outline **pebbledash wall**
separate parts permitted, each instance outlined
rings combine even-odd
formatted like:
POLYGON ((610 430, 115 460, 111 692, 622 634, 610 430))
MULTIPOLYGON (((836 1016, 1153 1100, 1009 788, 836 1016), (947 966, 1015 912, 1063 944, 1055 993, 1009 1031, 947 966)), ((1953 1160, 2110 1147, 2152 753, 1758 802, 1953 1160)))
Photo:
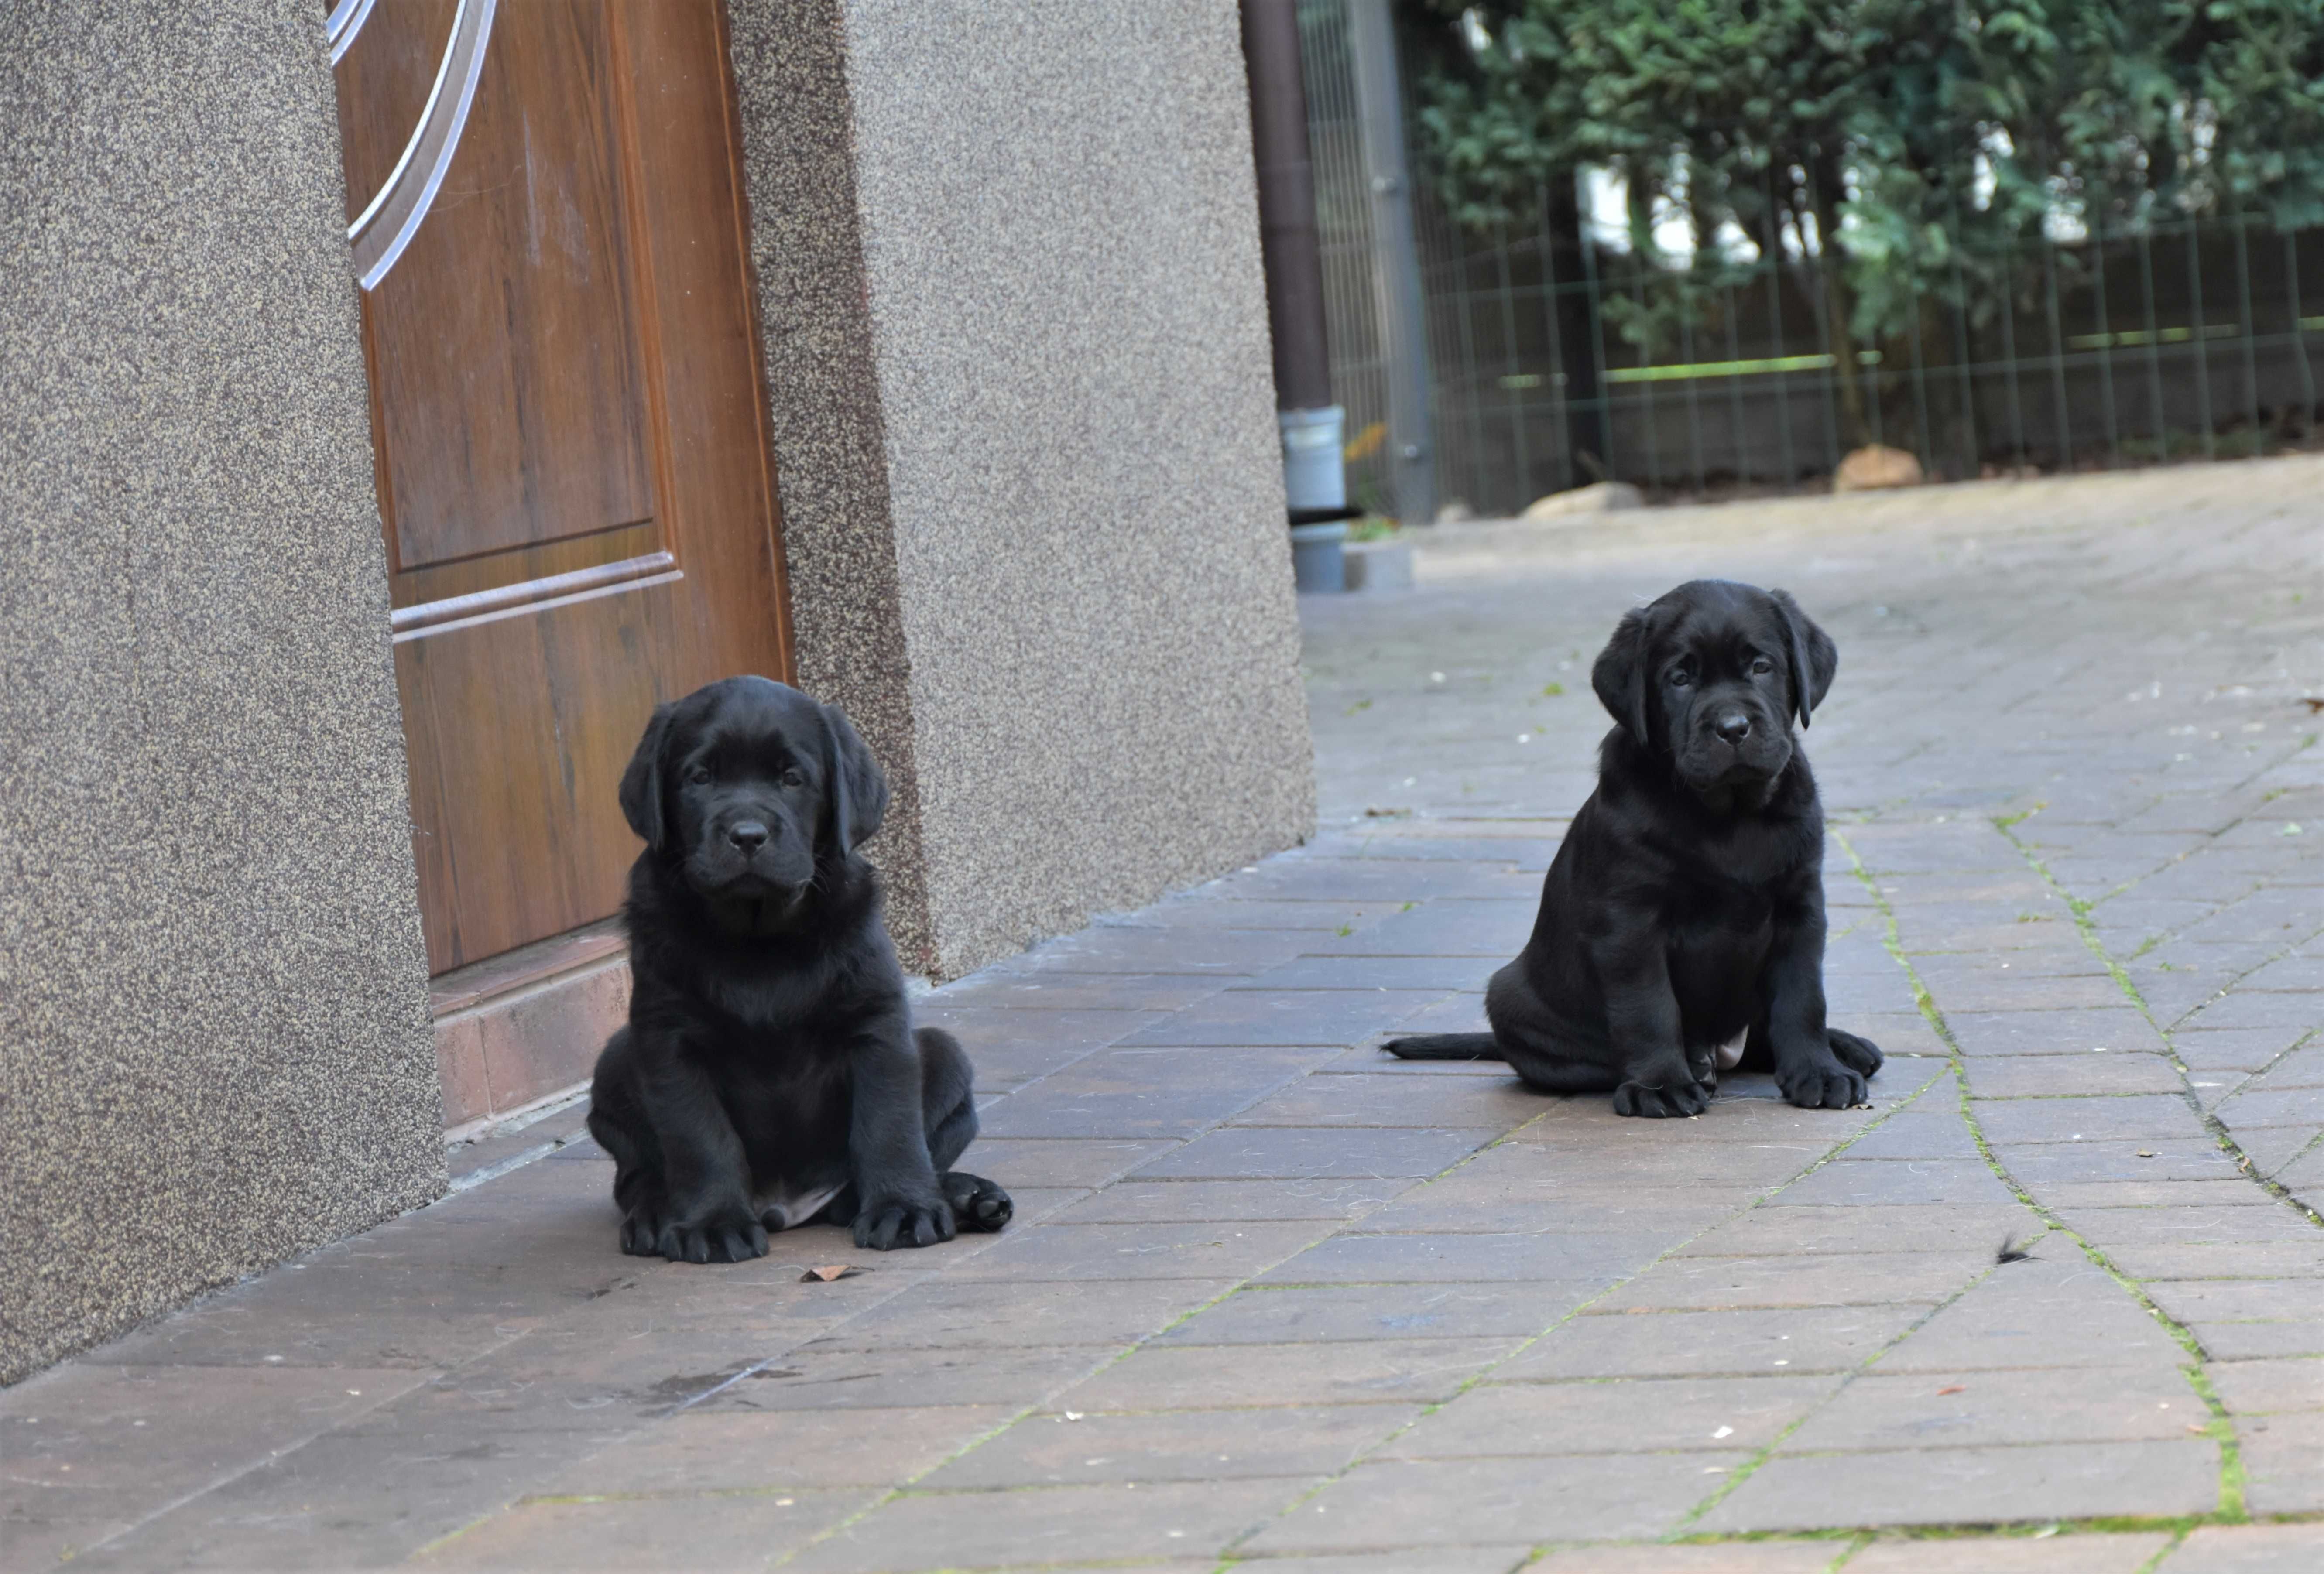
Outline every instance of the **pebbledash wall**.
POLYGON ((857 716, 897 787, 890 824, 870 850, 891 876, 890 916, 908 966, 944 978, 1303 838, 1314 824, 1313 779, 1275 426, 1244 69, 1234 0, 1148 0, 1093 10, 1028 0, 728 0, 801 683, 857 716))
MULTIPOLYGON (((0 1381, 9 1381, 168 1306, 438 1195, 445 1169, 355 309, 345 243, 333 87, 311 3, 252 0, 223 14, 114 0, 23 0, 0 19, 0 1381)), ((1160 0, 1107 9, 1103 25, 1028 1, 729 0, 802 684, 854 713, 892 774, 896 805, 872 851, 890 875, 898 938, 918 971, 951 977, 1108 908, 1130 906, 1301 839, 1313 824, 1312 776, 1274 430, 1244 90, 1233 0, 1160 0)))
POLYGON ((309 0, 201 8, 117 0, 29 0, 0 9, 0 1381, 13 1378, 187 1297, 426 1201, 442 1190, 445 1169, 355 296, 350 282, 333 87, 309 0))

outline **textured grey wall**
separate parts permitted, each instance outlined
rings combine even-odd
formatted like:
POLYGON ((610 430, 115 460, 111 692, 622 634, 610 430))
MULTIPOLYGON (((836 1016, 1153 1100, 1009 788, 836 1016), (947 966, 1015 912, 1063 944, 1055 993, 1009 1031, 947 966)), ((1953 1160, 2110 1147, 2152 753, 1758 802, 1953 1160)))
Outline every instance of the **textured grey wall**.
POLYGON ((1245 86, 1233 0, 1156 0, 1100 7, 1009 0, 732 0, 802 681, 874 719, 867 732, 911 794, 912 826, 874 852, 924 893, 925 909, 897 915, 925 967, 946 975, 1301 839, 1313 825, 1313 779, 1276 441, 1245 86))
POLYGON ((370 456, 365 379, 346 248, 334 93, 313 0, 253 0, 226 8, 155 6, 138 0, 25 0, 0 10, 0 1381, 10 1379, 169 1304, 421 1202, 443 1188, 440 1123, 370 456))

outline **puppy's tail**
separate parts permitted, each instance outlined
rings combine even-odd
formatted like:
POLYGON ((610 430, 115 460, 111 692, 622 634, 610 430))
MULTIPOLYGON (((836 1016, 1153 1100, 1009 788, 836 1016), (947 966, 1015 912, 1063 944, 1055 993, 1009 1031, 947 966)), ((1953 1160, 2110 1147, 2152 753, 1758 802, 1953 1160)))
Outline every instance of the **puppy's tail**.
POLYGON ((1386 1041, 1382 1048, 1399 1058, 1412 1060, 1501 1061, 1507 1058, 1491 1033, 1451 1033, 1411 1036, 1386 1041))

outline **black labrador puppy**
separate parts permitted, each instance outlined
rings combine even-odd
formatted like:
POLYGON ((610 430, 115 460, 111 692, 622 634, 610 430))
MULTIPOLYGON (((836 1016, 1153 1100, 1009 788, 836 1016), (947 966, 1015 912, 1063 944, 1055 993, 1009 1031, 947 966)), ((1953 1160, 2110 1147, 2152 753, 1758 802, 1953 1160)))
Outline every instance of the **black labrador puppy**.
POLYGON ((814 1220, 852 1224, 856 1244, 881 1249, 951 1239, 957 1229, 1000 1230, 1013 1212, 1010 1197, 990 1181, 948 1169, 976 1135, 971 1064, 951 1035, 909 1025, 903 976, 883 922, 878 878, 855 849, 878 828, 889 793, 881 769, 844 716, 793 688, 758 677, 717 682, 656 710, 619 787, 623 814, 647 847, 632 867, 625 911, 633 982, 628 1025, 612 1036, 595 1068, 588 1128, 613 1159, 623 1251, 698 1263, 756 1258, 767 1250, 768 1233, 814 1220))
POLYGON ((1797 1107, 1840 1109, 1862 1103, 1884 1057, 1871 1041, 1828 1027, 1821 973, 1826 927, 1821 877, 1823 823, 1816 786, 1790 724, 1805 728, 1837 672, 1837 648, 1785 593, 1721 581, 1692 581, 1625 615, 1592 669, 1593 688, 1618 723, 1601 743, 1599 786, 1576 815, 1547 874, 1535 930, 1522 953, 1490 979, 1485 1002, 1492 1033, 1404 1036, 1385 1047, 1406 1059, 1505 1059, 1529 1085, 1555 1093, 1612 1091, 1618 1113, 1655 1117, 1697 1115, 1708 1107, 1720 1069, 1772 1070, 1784 1095, 1797 1107))

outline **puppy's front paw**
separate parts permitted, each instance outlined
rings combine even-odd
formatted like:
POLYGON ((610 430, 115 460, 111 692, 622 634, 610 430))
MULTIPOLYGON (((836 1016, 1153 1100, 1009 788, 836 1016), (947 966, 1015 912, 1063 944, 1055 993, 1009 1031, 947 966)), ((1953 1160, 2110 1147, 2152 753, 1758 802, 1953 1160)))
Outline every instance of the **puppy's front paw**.
POLYGON ((878 1250, 924 1247, 953 1238, 957 1231, 953 1208, 941 1197, 925 1199, 890 1197, 869 1201, 853 1221, 853 1237, 857 1247, 878 1250))
POLYGON ((1627 1081, 1615 1090, 1613 1108, 1618 1115, 1649 1118, 1681 1118, 1699 1115, 1708 1109, 1711 1100, 1711 1088, 1698 1081, 1659 1086, 1627 1081))
POLYGON ((1865 1076, 1841 1063, 1838 1059, 1826 1056, 1795 1067, 1777 1066, 1776 1082, 1788 1101, 1798 1108, 1843 1109, 1868 1101, 1868 1088, 1865 1076))
POLYGON ((990 1232, 1001 1231, 1013 1216, 1013 1202, 1006 1192, 991 1181, 963 1172, 946 1172, 938 1180, 959 1229, 990 1232))
POLYGON ((746 1209, 718 1209, 699 1221, 663 1220, 653 1241, 652 1253, 671 1260, 702 1264, 715 1262, 742 1262, 766 1255, 769 1238, 763 1227, 746 1209))
POLYGON ((1885 1055, 1873 1042, 1859 1036, 1835 1029, 1827 1031, 1828 1045, 1834 1057, 1847 1069, 1867 1079, 1876 1075, 1885 1063, 1885 1055))

